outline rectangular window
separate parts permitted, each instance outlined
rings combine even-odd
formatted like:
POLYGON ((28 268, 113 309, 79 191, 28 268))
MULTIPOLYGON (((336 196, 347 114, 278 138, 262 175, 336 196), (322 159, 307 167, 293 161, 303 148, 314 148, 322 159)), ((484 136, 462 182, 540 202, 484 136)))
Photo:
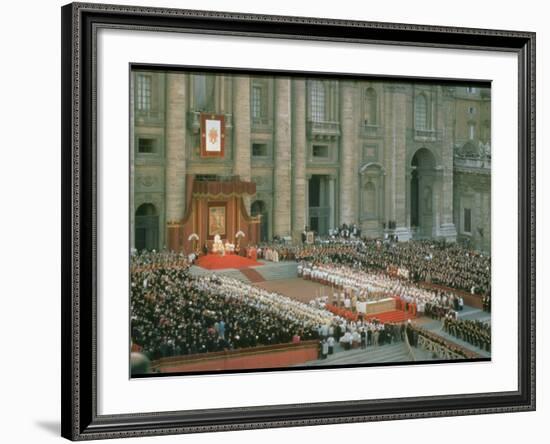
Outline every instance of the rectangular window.
POLYGON ((261 105, 262 93, 262 88, 258 86, 254 86, 252 89, 251 107, 252 117, 254 120, 258 120, 262 118, 262 109, 261 105))
POLYGON ((324 145, 314 145, 313 148, 313 157, 316 158, 327 158, 329 157, 328 146, 324 145))
POLYGON ((137 74, 137 109, 141 111, 149 111, 151 108, 151 88, 152 80, 151 75, 137 74))
POLYGON ((471 209, 469 208, 464 208, 464 232, 469 233, 471 233, 471 209))
POLYGON ((146 154, 155 153, 156 151, 156 144, 154 139, 148 138, 139 138, 138 141, 138 153, 142 153, 146 154))
POLYGON ((311 117, 314 122, 325 122, 325 85, 320 81, 311 81, 311 117))
POLYGON ((267 145, 265 144, 254 143, 253 145, 252 143, 252 156, 255 157, 266 157, 268 154, 267 145))
POLYGON ((472 87, 468 87, 466 88, 468 93, 471 94, 475 94, 477 89, 478 88, 472 87))
POLYGON ((215 76, 209 75, 204 75, 195 75, 193 79, 194 91, 194 109, 198 111, 209 112, 215 112, 215 76))
POLYGON ((418 130, 424 130, 428 128, 428 105, 426 97, 424 94, 421 94, 416 97, 415 102, 415 128, 418 130))
POLYGON ((469 107, 469 114, 474 115, 476 112, 476 108, 474 107, 469 107))

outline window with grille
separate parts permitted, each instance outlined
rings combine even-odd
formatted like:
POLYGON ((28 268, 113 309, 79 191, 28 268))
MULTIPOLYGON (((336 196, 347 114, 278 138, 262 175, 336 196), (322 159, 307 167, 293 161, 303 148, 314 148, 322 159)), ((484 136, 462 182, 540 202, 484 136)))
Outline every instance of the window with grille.
POLYGON ((425 96, 422 94, 416 97, 415 104, 415 129, 427 129, 427 101, 425 96))
POLYGON ((311 81, 311 116, 313 121, 317 122, 321 122, 325 121, 325 87, 321 81, 311 81))
POLYGON ((193 80, 194 88, 194 109, 200 111, 215 112, 215 77, 210 75, 204 75, 195 75, 193 80))
POLYGON ((156 151, 156 147, 155 140, 150 138, 139 138, 138 141, 138 153, 142 153, 146 154, 155 153, 156 151))
POLYGON ((255 157, 266 157, 268 154, 267 144, 255 143, 253 144, 252 145, 252 156, 255 157))
POLYGON ((261 119, 262 115, 261 101, 262 97, 262 91, 261 87, 255 85, 252 89, 252 118, 257 120, 261 119))
POLYGON ((152 81, 151 76, 142 74, 137 74, 137 109, 141 111, 149 111, 151 108, 151 85, 152 81))

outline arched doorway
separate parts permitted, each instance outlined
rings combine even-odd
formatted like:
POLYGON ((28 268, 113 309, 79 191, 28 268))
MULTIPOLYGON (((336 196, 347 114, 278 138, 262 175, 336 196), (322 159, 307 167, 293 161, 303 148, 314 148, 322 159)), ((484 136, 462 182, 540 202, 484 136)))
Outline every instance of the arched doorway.
POLYGON ((138 251, 145 250, 158 250, 159 234, 159 216, 156 207, 150 203, 144 203, 137 208, 135 215, 135 247, 138 251))
POLYGON ((411 162, 412 167, 410 188, 410 215, 411 227, 414 237, 421 238, 431 237, 434 223, 433 221, 434 207, 433 201, 434 197, 435 171, 436 162, 433 153, 425 148, 420 148, 414 155, 411 162))
POLYGON ((254 217, 259 215, 261 216, 260 233, 260 241, 264 242, 268 240, 268 214, 265 202, 257 200, 252 203, 251 208, 251 215, 254 217))

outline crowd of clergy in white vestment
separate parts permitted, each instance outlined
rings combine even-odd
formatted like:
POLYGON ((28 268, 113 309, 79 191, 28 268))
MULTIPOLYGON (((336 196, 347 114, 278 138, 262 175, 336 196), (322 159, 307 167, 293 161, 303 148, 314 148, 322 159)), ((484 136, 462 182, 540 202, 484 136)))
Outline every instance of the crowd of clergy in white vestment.
MULTIPOLYGON (((483 295, 484 309, 490 310, 490 256, 470 250, 455 243, 428 241, 395 242, 388 240, 368 240, 357 237, 358 231, 344 230, 325 238, 317 238, 315 243, 294 245, 279 243, 251 246, 258 258, 269 261, 297 260, 299 275, 338 290, 326 298, 317 298, 309 304, 215 273, 199 277, 191 276, 188 270, 192 261, 185 253, 162 251, 131 251, 131 310, 132 342, 151 358, 214 352, 266 345, 283 344, 315 339, 319 341, 321 358, 333 352, 338 343, 344 349, 389 343, 404 338, 404 325, 383 324, 375 320, 367 321, 360 317, 355 320, 346 319, 326 309, 326 304, 340 306, 356 312, 358 302, 371 301, 387 296, 400 300, 404 309, 414 305, 414 312, 445 321, 451 333, 484 348, 490 343, 490 325, 484 331, 476 325, 453 323, 464 304, 462 297, 451 290, 458 289, 483 295), (418 282, 438 285, 421 286, 418 282)), ((436 341, 430 334, 422 332, 424 336, 436 341)))
POLYGON ((336 263, 302 261, 297 265, 298 276, 310 280, 342 290, 332 294, 331 304, 356 311, 358 302, 379 300, 386 297, 398 298, 402 303, 403 309, 408 309, 409 305, 414 304, 414 312, 422 315, 426 313, 430 317, 439 319, 450 313, 455 313, 463 309, 464 302, 461 296, 440 289, 426 288, 419 287, 409 281, 397 278, 380 271, 376 272, 364 271, 356 265, 352 267, 336 263))
MULTIPOLYGON (((278 242, 256 246, 257 257, 270 261, 299 260, 314 261, 321 260, 359 266, 365 270, 381 270, 389 274, 408 279, 414 282, 427 282, 480 295, 490 295, 490 270, 491 260, 490 255, 470 249, 458 243, 432 240, 412 240, 404 242, 396 242, 389 239, 362 239, 351 234, 346 237, 340 234, 316 238, 315 243, 309 244, 290 245, 278 242)), ((339 233, 351 233, 351 230, 340 229, 339 233)))
POLYGON ((400 274, 414 282, 424 282, 436 284, 480 295, 490 294, 490 270, 491 260, 490 255, 471 250, 457 243, 430 240, 399 242, 394 242, 387 240, 379 240, 354 239, 346 240, 338 239, 319 239, 315 244, 303 246, 295 255, 297 260, 316 261, 320 259, 347 265, 358 266, 364 270, 382 270, 390 274, 400 274))
POLYGON ((213 273, 202 276, 192 276, 189 272, 189 266, 176 255, 150 252, 133 255, 131 271, 131 325, 132 343, 151 359, 173 356, 187 355, 238 349, 266 345, 284 344, 309 340, 319 340, 321 358, 324 347, 332 353, 337 344, 344 349, 382 345, 403 339, 403 332, 400 325, 383 324, 375 320, 364 320, 350 321, 336 315, 325 309, 325 303, 316 302, 307 304, 226 276, 213 273))

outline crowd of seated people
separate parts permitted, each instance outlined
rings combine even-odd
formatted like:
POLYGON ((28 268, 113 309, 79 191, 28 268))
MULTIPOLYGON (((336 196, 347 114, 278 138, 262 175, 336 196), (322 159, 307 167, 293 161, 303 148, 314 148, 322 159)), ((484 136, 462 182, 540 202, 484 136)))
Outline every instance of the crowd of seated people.
POLYGON ((154 250, 150 251, 145 250, 139 251, 133 250, 131 253, 131 264, 132 270, 141 271, 153 270, 159 268, 187 268, 189 265, 189 256, 182 252, 177 252, 164 250, 158 252, 154 250))
POLYGON ((132 341, 141 346, 151 359, 168 356, 192 354, 291 342, 296 333, 304 339, 316 339, 316 325, 301 320, 298 316, 294 318, 282 311, 270 309, 266 303, 254 298, 247 298, 245 293, 239 297, 235 289, 231 291, 223 291, 222 282, 216 278, 192 278, 185 270, 157 270, 143 281, 134 275, 132 281, 132 341))
POLYGON ((391 242, 379 240, 366 240, 353 239, 349 240, 325 240, 313 245, 304 245, 296 254, 297 260, 315 261, 321 259, 327 261, 358 267, 365 270, 382 270, 388 272, 407 270, 406 276, 414 282, 422 281, 436 284, 481 295, 490 293, 490 256, 464 248, 460 244, 437 241, 423 241, 391 242))
POLYGON ((380 271, 365 271, 356 266, 352 267, 338 263, 325 262, 323 256, 323 262, 307 262, 303 261, 298 264, 298 276, 343 290, 340 301, 336 300, 332 303, 354 310, 358 301, 377 300, 383 297, 391 297, 396 299, 401 310, 421 314, 425 314, 435 319, 439 319, 448 313, 455 313, 463 308, 464 301, 460 296, 440 289, 430 289, 419 287, 406 280, 400 279, 380 271))
MULTIPOLYGON (((375 321, 364 321, 352 322, 333 314, 320 305, 306 304, 279 294, 221 275, 191 276, 188 267, 158 266, 150 268, 132 266, 131 281, 131 314, 132 340, 150 359, 238 349, 264 345, 284 344, 299 341, 316 339, 337 342, 345 349, 354 348, 363 344, 382 345, 402 338, 400 327, 375 321)), ((152 257, 161 253, 148 253, 149 260, 144 262, 144 258, 136 258, 142 265, 160 262, 152 257)))
POLYGON ((455 319, 451 317, 445 317, 443 323, 443 329, 450 334, 477 347, 490 352, 491 344, 491 328, 489 323, 482 322, 478 320, 465 320, 455 319))
POLYGON ((150 260, 136 256, 139 267, 132 263, 131 282, 131 308, 132 342, 141 346, 151 359, 168 356, 192 354, 290 342, 297 336, 303 340, 316 339, 319 325, 335 323, 338 318, 329 312, 224 276, 211 275, 200 277, 191 276, 187 267, 158 266, 159 261, 153 258, 156 253, 146 253, 150 260))

